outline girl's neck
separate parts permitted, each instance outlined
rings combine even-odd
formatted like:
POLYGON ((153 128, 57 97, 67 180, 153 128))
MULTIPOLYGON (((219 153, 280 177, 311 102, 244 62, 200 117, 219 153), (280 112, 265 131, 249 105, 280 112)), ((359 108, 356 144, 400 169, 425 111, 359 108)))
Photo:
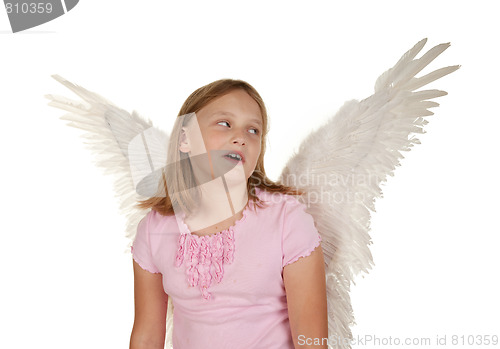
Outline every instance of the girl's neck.
POLYGON ((199 236, 213 235, 222 231, 226 230, 230 227, 235 225, 235 223, 243 217, 243 209, 237 213, 233 216, 225 220, 219 222, 215 224, 199 230, 193 231, 190 229, 191 234, 193 234, 199 236))
POLYGON ((244 209, 248 202, 247 186, 246 182, 226 182, 221 176, 214 180, 206 183, 198 187, 201 195, 199 204, 195 210, 185 218, 185 222, 191 232, 197 235, 207 235, 224 230, 231 226, 242 217, 244 209))

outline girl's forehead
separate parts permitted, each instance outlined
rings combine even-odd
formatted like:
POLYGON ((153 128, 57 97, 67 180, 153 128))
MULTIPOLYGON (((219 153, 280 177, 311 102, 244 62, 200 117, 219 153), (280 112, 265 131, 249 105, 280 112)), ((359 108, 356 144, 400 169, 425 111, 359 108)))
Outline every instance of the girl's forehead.
POLYGON ((210 117, 215 116, 221 116, 236 117, 247 116, 262 125, 262 113, 259 104, 246 92, 242 90, 234 90, 213 100, 203 107, 196 113, 201 115, 210 117))
MULTIPOLYGON (((222 110, 216 110, 215 112, 210 115, 215 117, 219 116, 225 117, 223 116, 225 116, 237 118, 239 116, 230 111, 222 110)), ((248 121, 258 123, 256 124, 262 125, 262 117, 260 112, 260 110, 258 115, 250 115, 248 121)))

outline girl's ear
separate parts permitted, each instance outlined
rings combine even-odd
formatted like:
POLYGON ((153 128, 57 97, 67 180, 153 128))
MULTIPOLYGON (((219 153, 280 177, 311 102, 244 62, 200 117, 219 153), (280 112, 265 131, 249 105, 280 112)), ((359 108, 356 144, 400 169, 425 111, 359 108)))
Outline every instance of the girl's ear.
POLYGON ((179 150, 184 153, 188 153, 190 150, 190 146, 185 127, 181 127, 181 132, 179 144, 179 150))

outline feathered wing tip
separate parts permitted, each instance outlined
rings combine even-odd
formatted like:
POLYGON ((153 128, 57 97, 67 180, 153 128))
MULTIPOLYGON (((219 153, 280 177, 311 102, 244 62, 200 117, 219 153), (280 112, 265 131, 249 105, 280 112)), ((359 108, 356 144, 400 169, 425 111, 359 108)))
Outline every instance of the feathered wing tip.
POLYGON ((350 348, 351 326, 355 323, 349 293, 355 276, 362 272, 367 273, 374 263, 369 247, 371 240, 369 233, 371 212, 375 212, 375 200, 382 196, 381 183, 391 176, 403 155, 401 151, 408 151, 420 140, 411 134, 424 133, 423 128, 427 122, 424 117, 434 115, 429 109, 440 105, 430 100, 447 94, 442 90, 415 90, 456 70, 459 66, 441 68, 419 78, 414 76, 420 72, 447 48, 449 44, 436 45, 419 58, 415 58, 422 50, 427 40, 423 39, 402 56, 396 64, 377 79, 374 94, 362 101, 349 101, 324 126, 313 132, 302 142, 297 153, 293 155, 284 168, 279 180, 286 185, 297 186, 307 193, 300 200, 308 206, 307 211, 314 217, 316 226, 322 237, 322 246, 325 258, 328 302, 330 348, 350 348))
POLYGON ((385 72, 380 75, 375 84, 375 91, 385 88, 389 87, 392 83, 395 76, 401 75, 401 70, 406 69, 411 62, 416 56, 423 48, 427 42, 427 38, 424 38, 416 44, 402 56, 394 66, 385 72))
POLYGON ((382 74, 377 80, 375 84, 375 93, 390 87, 397 88, 402 90, 413 91, 456 70, 461 66, 457 65, 441 68, 420 78, 415 78, 415 75, 421 71, 443 52, 450 47, 450 43, 439 44, 428 51, 419 59, 414 59, 422 49, 426 43, 428 39, 423 39, 412 48, 405 53, 392 69, 391 68, 382 74))
POLYGON ((129 252, 136 233, 138 223, 147 212, 136 207, 137 202, 148 197, 140 194, 136 191, 137 183, 144 177, 155 171, 151 164, 161 167, 166 163, 166 146, 168 142, 168 136, 160 130, 154 128, 152 122, 141 117, 135 111, 131 114, 119 108, 101 96, 84 88, 72 83, 58 75, 52 75, 53 78, 68 88, 84 100, 80 101, 71 100, 65 97, 49 94, 44 96, 50 100, 49 105, 70 112, 59 118, 68 121, 67 125, 84 130, 85 145, 95 155, 94 164, 103 169, 105 174, 111 174, 115 176, 114 189, 115 195, 118 199, 120 211, 127 219, 125 230, 129 242, 126 251, 129 252))

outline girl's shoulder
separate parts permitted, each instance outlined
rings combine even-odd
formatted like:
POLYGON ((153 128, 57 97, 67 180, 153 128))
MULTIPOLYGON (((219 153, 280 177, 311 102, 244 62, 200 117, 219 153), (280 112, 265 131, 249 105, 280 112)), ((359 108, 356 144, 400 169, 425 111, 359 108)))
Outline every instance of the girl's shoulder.
POLYGON ((150 210, 146 211, 144 216, 139 224, 146 224, 148 231, 155 231, 160 228, 166 224, 176 224, 177 226, 177 221, 174 213, 168 215, 164 215, 153 209, 148 209, 150 210))

